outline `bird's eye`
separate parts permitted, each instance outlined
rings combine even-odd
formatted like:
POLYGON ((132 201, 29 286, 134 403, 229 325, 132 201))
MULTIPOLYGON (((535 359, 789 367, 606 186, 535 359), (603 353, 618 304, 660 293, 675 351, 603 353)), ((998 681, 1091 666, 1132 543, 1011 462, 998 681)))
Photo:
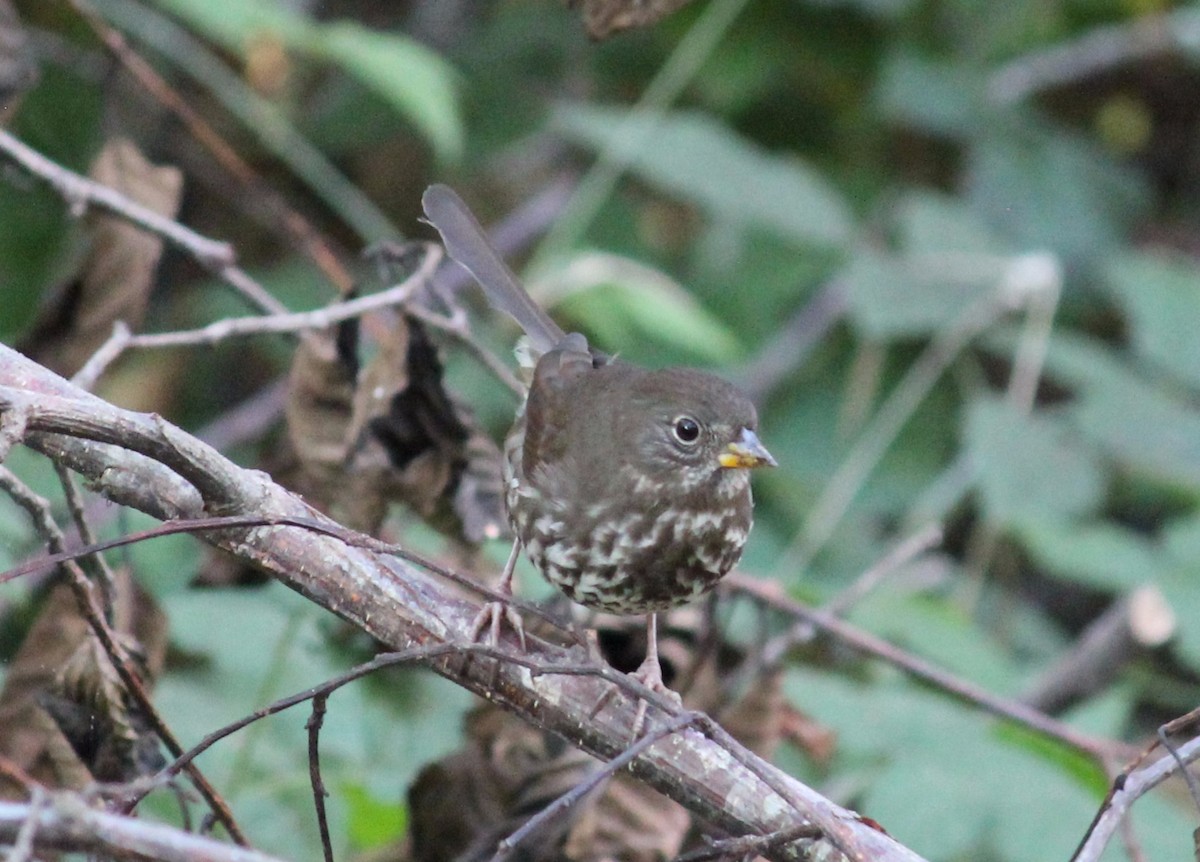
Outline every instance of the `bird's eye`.
POLYGON ((681 443, 688 445, 694 444, 699 438, 701 429, 697 421, 689 416, 681 416, 675 420, 673 428, 673 433, 676 439, 681 443))

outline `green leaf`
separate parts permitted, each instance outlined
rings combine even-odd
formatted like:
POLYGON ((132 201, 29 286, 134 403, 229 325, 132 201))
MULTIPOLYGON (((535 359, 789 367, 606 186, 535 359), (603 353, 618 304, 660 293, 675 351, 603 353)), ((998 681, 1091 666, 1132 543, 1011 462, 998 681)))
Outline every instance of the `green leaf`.
POLYGON ((1200 617, 1200 561, 1194 559, 1174 566, 1159 582, 1159 586, 1178 623, 1174 639, 1172 643, 1174 651, 1195 671, 1200 671, 1200 629, 1193 622, 1200 617))
POLYGON ((994 719, 880 671, 872 685, 818 672, 792 669, 785 679, 785 693, 822 723, 838 729, 839 741, 835 771, 840 778, 859 770, 859 786, 833 785, 854 796, 856 807, 880 822, 898 840, 928 859, 977 859, 1020 860, 1068 857, 1102 799, 1096 791, 1096 771, 1053 745, 1031 745, 1027 736, 1006 726, 999 733, 994 719))
POLYGON ((1036 520, 1017 523, 1015 532, 1026 549, 1043 567, 1056 574, 1090 586, 1115 592, 1123 592, 1156 579, 1163 570, 1163 562, 1155 545, 1140 534, 1105 522, 1092 522, 1077 524, 1048 520, 1036 520))
MULTIPOLYGON (((170 619, 173 644, 193 659, 189 666, 162 678, 155 699, 173 728, 184 740, 193 740, 280 697, 303 690, 346 670, 345 658, 332 649, 324 631, 332 616, 276 582, 260 589, 205 590, 169 594, 162 602, 170 619)), ((459 716, 471 696, 456 686, 418 671, 388 672, 385 683, 372 677, 341 688, 330 698, 320 741, 323 778, 329 787, 358 786, 375 801, 393 798, 427 761, 442 756, 460 742, 459 716)), ((258 846, 282 856, 299 846, 318 846, 306 769, 308 703, 256 722, 204 754, 203 769, 221 783, 222 791, 253 830, 251 837, 258 846)), ((345 850, 356 800, 335 792, 329 800, 335 847, 345 850)))
POLYGON ((597 253, 576 256, 561 270, 535 287, 543 298, 563 297, 555 302, 558 310, 572 319, 586 323, 586 328, 605 349, 636 356, 638 343, 648 341, 683 350, 695 360, 716 364, 728 364, 741 356, 738 340, 720 320, 708 312, 685 290, 660 272, 625 258, 597 253))
POLYGON ((153 0, 158 6, 185 21, 200 33, 239 55, 243 54, 252 41, 266 34, 272 34, 288 42, 303 38, 310 24, 308 20, 277 0, 262 0, 253 4, 239 0, 208 0, 202 3, 191 0, 153 0))
POLYGON ((454 70, 437 54, 402 34, 373 31, 349 20, 318 24, 277 0, 260 0, 250 3, 239 0, 207 0, 201 4, 189 0, 156 0, 158 5, 186 21, 199 32, 243 57, 254 39, 269 35, 278 39, 289 49, 335 64, 385 100, 424 135, 440 159, 452 162, 461 157, 465 133, 457 102, 454 70))
POLYGON ((851 616, 855 624, 901 646, 906 650, 994 691, 1011 691, 1019 680, 1017 669, 1000 644, 979 630, 961 608, 925 595, 893 592, 881 589, 866 598, 856 606, 851 616))
POLYGON ((355 848, 361 850, 379 847, 402 836, 407 829, 407 808, 402 802, 388 802, 374 796, 365 788, 353 782, 344 782, 340 788, 346 799, 348 811, 348 827, 350 838, 355 848))
POLYGON ((555 129, 573 141, 599 151, 615 150, 622 154, 631 146, 630 170, 652 185, 704 209, 712 217, 731 224, 762 225, 797 243, 841 246, 848 240, 852 226, 851 212, 840 194, 820 173, 797 158, 772 155, 709 116, 694 112, 675 112, 660 118, 631 119, 627 111, 608 108, 569 106, 555 112, 555 129))
MULTIPOLYGON (((118 553, 128 554, 132 569, 140 585, 157 598, 161 599, 167 595, 185 590, 197 573, 204 558, 204 545, 195 537, 186 533, 159 537, 129 546, 118 553)), ((134 510, 127 510, 122 518, 122 532, 131 533, 159 526, 162 521, 134 510)))
POLYGON ((963 64, 942 62, 918 55, 904 46, 889 55, 883 62, 875 95, 875 99, 884 118, 934 134, 952 137, 966 136, 976 128, 981 114, 980 101, 983 80, 964 69, 963 64))
POLYGON ((1128 367, 1116 352, 1089 338, 1060 331, 1050 343, 1046 365, 1052 376, 1077 388, 1079 397, 1069 408, 1071 420, 1078 426, 1081 435, 1093 441, 1128 468, 1155 480, 1164 486, 1200 499, 1200 409, 1166 389, 1160 381, 1149 380, 1128 367))
POLYGON ((1127 313, 1133 349, 1143 358, 1167 370, 1181 381, 1194 386, 1200 385, 1200 340, 1197 336, 1197 328, 1200 323, 1200 269, 1190 260, 1145 253, 1129 253, 1114 259, 1106 269, 1105 282, 1110 292, 1127 313))
POLYGON ((1195 670, 1200 670, 1200 628, 1190 622, 1200 618, 1200 514, 1172 521, 1162 532, 1162 546, 1169 563, 1165 576, 1160 580, 1159 585, 1179 624, 1174 642, 1175 651, 1195 670))
POLYGON ((1164 552, 1177 562, 1184 564, 1200 560, 1200 515, 1175 520, 1165 526, 1162 532, 1162 543, 1164 552))
POLYGON ((458 107, 454 70, 438 55, 419 43, 399 34, 373 31, 351 22, 334 22, 320 28, 310 43, 313 54, 336 63, 395 108, 398 113, 409 118, 427 138, 440 158, 448 162, 457 162, 462 155, 465 133, 458 107))
POLYGON ((1061 418, 1038 413, 1026 415, 1005 401, 980 397, 969 408, 965 429, 965 444, 976 471, 981 501, 988 517, 1000 525, 1009 525, 1023 520, 1066 519, 1093 511, 1102 502, 1105 488, 1103 475, 1095 457, 1077 435, 1061 418))
POLYGON ((1154 478, 1166 486, 1176 488, 1200 499, 1200 411, 1188 403, 1164 392, 1152 383, 1142 381, 1135 387, 1122 386, 1116 379, 1097 382, 1088 388, 1074 412, 1082 431, 1132 467, 1154 478))
POLYGON ((914 190, 902 196, 896 205, 895 218, 899 233, 899 246, 910 255, 941 252, 970 252, 986 255, 1006 254, 1009 250, 990 227, 973 211, 960 200, 946 195, 914 190))
POLYGON ((980 279, 960 280, 944 274, 938 265, 922 266, 915 261, 862 248, 853 257, 840 276, 848 291, 852 318, 862 334, 870 338, 888 340, 928 334, 948 326, 978 299, 993 290, 1000 271, 989 272, 982 266, 976 273, 980 279))
POLYGON ((1146 210, 1150 192, 1144 180, 1128 163, 1119 162, 1087 140, 1058 128, 1048 132, 1029 123, 981 136, 969 153, 966 179, 968 200, 994 224, 1002 226, 1015 245, 1033 249, 1049 249, 1074 262, 1110 254, 1112 248, 1125 242, 1127 231, 1146 210))

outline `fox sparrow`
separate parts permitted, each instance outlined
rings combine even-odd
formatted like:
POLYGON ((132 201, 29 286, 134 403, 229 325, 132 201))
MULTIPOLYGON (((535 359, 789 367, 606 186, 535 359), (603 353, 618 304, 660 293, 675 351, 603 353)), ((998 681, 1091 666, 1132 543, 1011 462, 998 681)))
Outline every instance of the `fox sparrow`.
MULTIPOLYGON (((565 334, 526 293, 486 239, 481 227, 459 197, 445 185, 432 185, 422 197, 426 218, 439 231, 450 257, 472 273, 494 306, 512 316, 525 332, 536 361, 526 401, 505 443, 505 486, 508 515, 520 546, 546 578, 573 600, 589 608, 622 614, 649 614, 648 653, 636 676, 653 688, 663 689, 657 654, 656 613, 682 604, 710 590, 738 561, 753 521, 749 468, 776 464, 756 436, 755 406, 731 384, 708 373, 686 368, 647 370, 592 351, 581 333, 565 334)), ((477 620, 476 635, 490 622, 495 638, 501 613, 514 617, 510 608, 491 606, 477 620)), ((510 592, 516 544, 499 588, 510 592)))

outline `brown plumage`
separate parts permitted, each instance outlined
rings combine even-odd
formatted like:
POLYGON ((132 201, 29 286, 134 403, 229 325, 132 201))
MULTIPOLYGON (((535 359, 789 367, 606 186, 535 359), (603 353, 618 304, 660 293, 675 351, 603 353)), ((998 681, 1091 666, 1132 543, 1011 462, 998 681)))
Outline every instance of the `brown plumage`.
MULTIPOLYGON (((545 577, 574 601, 591 608, 617 613, 650 614, 649 653, 639 675, 648 685, 662 687, 654 633, 654 613, 688 602, 712 588, 738 562, 753 521, 749 469, 775 463, 756 436, 757 418, 753 404, 731 384, 704 371, 682 368, 649 370, 608 358, 590 349, 582 334, 566 334, 532 301, 487 242, 477 222, 452 190, 437 184, 427 190, 423 199, 426 216, 442 235, 449 255, 475 275, 493 305, 514 317, 526 332, 536 361, 528 396, 505 443, 505 486, 508 515, 522 548, 545 577)), ((487 618, 496 632, 501 611, 492 607, 487 618)), ((500 587, 510 589, 511 564, 500 587)))

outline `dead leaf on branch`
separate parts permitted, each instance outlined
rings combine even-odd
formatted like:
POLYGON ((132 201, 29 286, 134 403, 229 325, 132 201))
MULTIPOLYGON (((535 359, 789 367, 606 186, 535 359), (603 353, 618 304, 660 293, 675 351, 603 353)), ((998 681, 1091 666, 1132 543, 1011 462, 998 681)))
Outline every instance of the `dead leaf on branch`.
POLYGON ((632 28, 648 27, 688 4, 692 0, 568 0, 568 7, 579 9, 589 35, 596 40, 602 40, 615 33, 632 28))
MULTIPOLYGON (((388 857, 376 855, 374 862, 391 860, 475 862, 492 858, 498 842, 520 828, 530 817, 576 785, 600 765, 593 758, 490 704, 482 704, 468 716, 464 748, 424 769, 409 791, 410 833, 407 844, 388 857)), ((519 846, 517 857, 530 862, 657 862, 675 857, 702 829, 682 807, 622 771, 519 846)), ((788 713, 778 672, 759 679, 742 694, 731 699, 726 685, 749 658, 739 647, 719 642, 714 650, 698 650, 700 613, 690 610, 674 613, 659 642, 665 672, 677 680, 691 680, 683 695, 686 706, 711 712, 740 741, 769 759, 784 736, 788 713)), ((633 669, 644 651, 644 627, 641 621, 602 616, 599 621, 600 644, 617 669, 633 669)), ((551 632, 535 625, 538 635, 551 636, 551 632)))
POLYGON ((471 545, 502 535, 500 450, 479 428, 470 410, 453 400, 444 388, 442 363, 423 325, 413 317, 399 316, 364 367, 358 366, 359 330, 356 320, 303 337, 292 364, 287 411, 288 438, 297 468, 293 477, 283 477, 313 503, 346 525, 376 535, 390 502, 403 502, 435 527, 471 545))
MULTIPOLYGON (((60 288, 42 309, 29 334, 23 340, 19 350, 63 376, 72 376, 109 337, 115 322, 122 321, 135 331, 141 326, 163 247, 162 239, 116 215, 91 210, 86 221, 88 249, 75 278, 60 288)), ((174 166, 156 166, 147 161, 132 141, 118 138, 107 143, 91 166, 89 177, 165 217, 173 218, 178 212, 182 194, 182 173, 174 166)))
MULTIPOLYGON (((155 770, 162 764, 157 738, 148 731, 145 721, 127 697, 114 668, 80 612, 73 590, 61 583, 52 589, 10 666, 0 696, 0 755, 50 787, 80 789, 97 781, 122 782, 155 770)), ((166 649, 166 620, 151 597, 126 574, 119 572, 114 626, 127 652, 138 660, 140 675, 149 688, 161 671, 166 649)), ((24 798, 24 790, 0 774, 0 798, 24 798)))

